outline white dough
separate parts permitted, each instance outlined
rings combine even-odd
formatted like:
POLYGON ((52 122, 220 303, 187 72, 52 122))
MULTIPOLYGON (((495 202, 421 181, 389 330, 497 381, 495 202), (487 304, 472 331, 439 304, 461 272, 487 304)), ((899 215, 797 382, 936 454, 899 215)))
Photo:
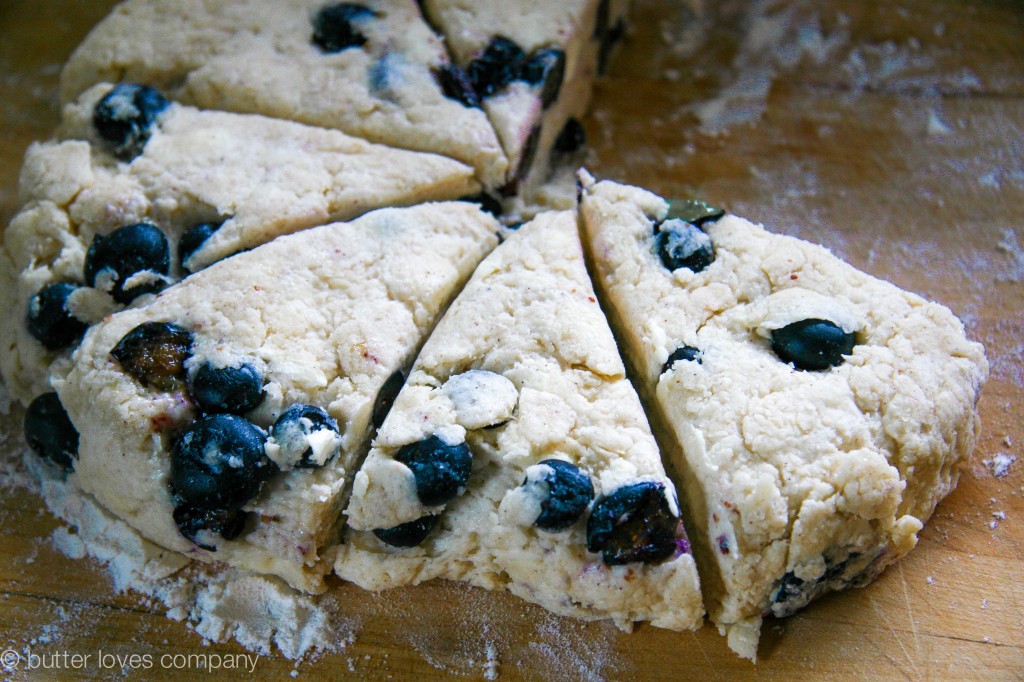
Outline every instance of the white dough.
MULTIPOLYGON (((351 223, 339 223, 304 231, 220 262, 180 282, 139 307, 116 313, 92 328, 70 360, 56 364, 52 381, 81 438, 74 476, 81 488, 151 541, 193 557, 280 576, 295 587, 312 592, 324 589, 323 574, 329 569, 350 475, 367 450, 375 398, 389 375, 408 364, 435 320, 496 240, 497 222, 470 203, 446 203, 376 211, 351 223), (267 430, 282 410, 298 402, 321 407, 340 424, 340 452, 319 468, 282 468, 244 508, 251 513, 251 530, 232 542, 207 533, 217 551, 202 550, 179 533, 172 517, 169 450, 176 434, 197 416, 186 390, 165 392, 140 385, 111 358, 110 351, 126 333, 145 321, 171 322, 192 332, 196 356, 252 362, 264 374, 266 398, 247 418, 267 430)), ((335 444, 321 441, 313 446, 328 457, 335 444)))

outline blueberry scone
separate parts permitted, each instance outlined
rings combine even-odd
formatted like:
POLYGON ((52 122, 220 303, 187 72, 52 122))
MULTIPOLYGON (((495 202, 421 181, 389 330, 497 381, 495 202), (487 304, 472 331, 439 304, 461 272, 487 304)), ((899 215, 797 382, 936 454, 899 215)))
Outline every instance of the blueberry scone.
POLYGON ((695 565, 679 515, 675 489, 665 472, 638 398, 626 378, 611 332, 596 300, 586 272, 574 212, 548 212, 529 223, 486 258, 425 345, 355 480, 347 514, 349 527, 335 563, 336 574, 369 589, 380 589, 438 578, 466 581, 490 589, 507 589, 554 612, 587 619, 613 619, 623 628, 640 619, 671 629, 696 629, 703 616, 695 565))
POLYGON ((79 436, 77 458, 67 458, 79 486, 153 542, 189 556, 279 576, 298 589, 320 591, 340 525, 348 478, 368 448, 372 424, 387 407, 424 336, 481 259, 497 242, 498 223, 473 204, 455 202, 376 211, 350 223, 337 223, 290 235, 220 262, 161 292, 147 303, 114 314, 89 330, 71 359, 55 363, 51 380, 60 400, 49 408, 55 424, 61 421, 61 404, 79 436))
POLYGON ((509 177, 503 193, 529 195, 547 179, 553 156, 573 151, 584 142, 579 121, 589 104, 593 80, 616 40, 623 35, 627 0, 565 0, 561 2, 543 2, 536 0, 426 0, 422 3, 427 20, 441 31, 457 65, 468 80, 474 100, 483 107, 495 129, 509 160, 509 177))
POLYGON ((771 232, 697 202, 668 202, 644 190, 594 180, 581 172, 583 222, 597 281, 662 445, 680 479, 710 617, 729 638, 729 645, 744 657, 755 658, 762 617, 789 615, 826 591, 867 584, 887 566, 911 550, 937 503, 956 486, 959 466, 974 447, 978 420, 976 402, 988 368, 981 345, 967 341, 962 325, 948 309, 858 271, 818 246, 771 232))
POLYGON ((57 141, 32 145, 27 154, 19 188, 25 205, 6 231, 0 258, 0 301, 4 319, 0 329, 0 368, 10 392, 24 402, 47 390, 46 371, 50 361, 78 341, 88 324, 146 294, 152 294, 184 274, 285 233, 352 217, 376 208, 458 198, 479 189, 471 167, 442 156, 392 149, 332 131, 263 117, 200 110, 168 102, 154 89, 131 85, 99 85, 66 108, 57 141))
POLYGON ((483 183, 493 187, 504 182, 508 163, 485 113, 465 102, 463 82, 454 77, 442 42, 425 23, 414 0, 368 0, 359 4, 322 0, 128 0, 100 22, 69 59, 61 76, 61 97, 66 103, 97 82, 133 81, 162 89, 174 99, 208 108, 266 115, 339 130, 365 139, 395 147, 443 154, 472 166, 483 183))

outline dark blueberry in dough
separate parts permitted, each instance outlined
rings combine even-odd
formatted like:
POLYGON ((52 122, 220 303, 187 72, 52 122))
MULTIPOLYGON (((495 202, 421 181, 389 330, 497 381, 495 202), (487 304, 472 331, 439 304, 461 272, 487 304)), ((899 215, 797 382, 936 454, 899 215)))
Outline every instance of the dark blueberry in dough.
POLYGON ((367 38, 353 25, 375 16, 374 12, 366 6, 354 3, 334 3, 321 8, 313 18, 313 32, 312 41, 323 53, 336 53, 349 48, 362 46, 367 42, 367 38))
POLYGON ((606 72, 611 53, 618 42, 625 36, 626 28, 624 20, 620 18, 619 21, 606 32, 601 40, 598 58, 598 73, 603 74, 606 72))
POLYGON ((710 237, 696 226, 685 221, 677 219, 669 219, 660 224, 658 233, 655 238, 659 255, 664 266, 672 271, 685 267, 696 273, 702 271, 715 260, 715 253, 710 237))
POLYGON ((169 275, 170 251, 167 239, 157 227, 145 222, 122 226, 108 235, 96 235, 87 251, 84 272, 86 283, 92 287, 109 276, 113 281, 113 287, 110 293, 118 303, 127 304, 141 294, 158 292, 168 285, 163 276, 169 275), (138 275, 143 280, 129 284, 129 280, 138 275))
POLYGON ((314 452, 308 440, 310 434, 317 431, 328 430, 340 435, 339 423, 323 409, 312 405, 298 403, 290 406, 281 413, 271 429, 271 434, 282 450, 281 460, 294 461, 297 468, 317 468, 322 465, 312 459, 314 452))
POLYGON ((76 318, 68 308, 68 299, 80 287, 75 284, 63 282, 48 284, 29 300, 27 326, 30 334, 49 350, 55 350, 71 346, 83 336, 88 327, 86 323, 76 318))
POLYGON ((263 389, 263 378, 260 372, 252 365, 245 363, 236 366, 218 367, 208 362, 202 362, 191 368, 187 375, 186 384, 189 394, 198 407, 204 412, 220 412, 236 414, 242 414, 255 408, 261 403, 265 396, 263 389))
POLYGON ((559 153, 566 154, 570 154, 574 153, 583 147, 586 143, 586 134, 582 125, 578 119, 574 118, 569 118, 562 130, 559 134, 554 144, 554 150, 559 153))
MULTIPOLYGON (((594 497, 594 490, 589 475, 578 467, 566 461, 555 459, 546 459, 538 464, 550 466, 550 471, 541 484, 547 490, 541 505, 541 512, 534 524, 542 530, 553 532, 563 530, 573 525, 583 514, 594 497)), ((538 483, 531 484, 527 478, 523 485, 538 485, 538 483)))
POLYGON ((472 454, 466 444, 449 445, 436 436, 432 436, 426 439, 403 446, 395 456, 396 460, 406 465, 413 473, 415 477, 418 497, 423 505, 428 506, 442 505, 457 496, 467 484, 472 468, 472 454))
POLYGON ((181 503, 173 510, 173 519, 182 535, 200 547, 209 551, 216 551, 216 545, 207 544, 207 539, 199 534, 206 532, 218 535, 227 540, 234 540, 240 537, 244 531, 249 514, 241 510, 208 509, 191 505, 187 503, 181 503))
POLYGON ((688 361, 702 363, 702 352, 697 348, 690 346, 683 346, 676 349, 668 358, 662 370, 662 374, 670 370, 677 361, 688 361))
POLYGON ((176 499, 193 507, 205 510, 236 510, 256 496, 265 481, 279 470, 265 454, 266 434, 256 426, 244 418, 234 415, 217 414, 199 418, 175 439, 171 451, 171 488, 176 499))
POLYGON ((434 74, 441 88, 443 94, 450 99, 457 101, 467 107, 476 108, 480 106, 480 100, 466 72, 459 65, 445 64, 435 69, 434 74))
POLYGON ((541 126, 537 125, 531 132, 524 144, 519 165, 516 172, 516 178, 517 182, 522 182, 526 178, 530 171, 534 161, 540 140, 541 126))
POLYGON ((713 207, 700 200, 684 199, 672 199, 668 201, 669 207, 667 219, 678 219, 700 227, 718 220, 725 215, 725 210, 713 207))
POLYGON ((670 511, 664 486, 660 483, 645 481, 624 486, 611 494, 601 498, 594 504, 587 526, 587 545, 590 552, 600 552, 606 565, 617 565, 634 562, 655 563, 670 557, 677 549, 677 541, 681 534, 681 520, 670 511))
POLYGON ((524 64, 522 74, 523 80, 532 85, 542 85, 540 96, 542 107, 546 109, 557 100, 564 78, 566 58, 564 51, 556 48, 543 48, 534 52, 524 64))
POLYGON ((503 214, 503 207, 500 201, 495 197, 489 193, 485 192, 474 195, 462 197, 461 201, 479 204, 482 210, 498 218, 503 214))
POLYGON ((826 558, 826 571, 816 579, 806 581, 797 577, 791 570, 784 574, 772 595, 771 612, 778 617, 788 616, 806 606, 809 602, 830 590, 841 590, 858 584, 863 578, 858 574, 847 576, 850 564, 858 559, 861 555, 855 552, 848 554, 842 561, 826 558))
POLYGON ((378 393, 373 408, 371 420, 375 429, 379 429, 393 404, 404 383, 405 377, 401 370, 395 370, 384 383, 378 393))
POLYGON ((469 80, 480 99, 493 95, 514 81, 521 78, 526 60, 526 54, 520 46, 508 38, 498 36, 493 38, 481 55, 471 61, 466 70, 469 80))
POLYGON ((127 83, 123 83, 116 86, 97 103, 93 115, 93 124, 97 132, 114 155, 124 160, 130 160, 140 154, 152 134, 152 130, 162 112, 169 106, 169 102, 156 90, 149 86, 127 83))
POLYGON ((843 364, 845 355, 852 353, 856 341, 855 334, 846 332, 839 326, 832 322, 819 319, 808 319, 792 323, 783 328, 772 331, 771 340, 772 349, 782 361, 793 364, 797 368, 803 370, 823 370, 843 364))
POLYGON ((596 13, 595 29, 592 37, 597 40, 602 40, 609 30, 610 26, 610 0, 600 0, 596 13))
POLYGON ((73 470, 73 463, 78 457, 79 434, 71 422, 56 393, 50 392, 36 397, 29 405, 24 416, 23 427, 26 440, 31 449, 42 458, 68 471, 73 470))
POLYGON ((439 519, 439 515, 428 515, 418 519, 387 529, 377 529, 373 531, 374 535, 382 541, 395 547, 408 548, 416 546, 422 543, 436 525, 439 519))
POLYGON ((210 237, 221 227, 221 223, 201 223, 187 230, 180 238, 178 249, 178 260, 181 271, 185 273, 190 273, 193 271, 185 265, 187 260, 199 250, 206 241, 210 237))
POLYGON ((172 391, 180 389, 185 378, 184 362, 191 354, 192 337, 188 331, 174 324, 157 322, 146 322, 136 327, 122 338, 111 351, 111 356, 122 368, 126 373, 144 386, 150 386, 162 391, 172 391))

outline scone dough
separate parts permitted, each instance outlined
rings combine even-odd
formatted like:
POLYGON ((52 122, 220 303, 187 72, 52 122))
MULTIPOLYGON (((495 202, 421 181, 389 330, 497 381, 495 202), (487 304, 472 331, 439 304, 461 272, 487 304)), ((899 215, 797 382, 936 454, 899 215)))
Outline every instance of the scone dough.
POLYGON ((666 560, 607 565, 600 554, 587 551, 587 513, 562 532, 547 532, 534 526, 541 504, 523 487, 524 479, 543 475, 542 459, 564 459, 588 472, 598 499, 639 480, 660 484, 675 509, 675 489, 666 475, 638 398, 627 379, 614 342, 587 276, 574 212, 546 213, 514 233, 481 266, 427 341, 355 481, 347 514, 349 525, 334 568, 339 576, 367 588, 380 589, 438 578, 461 580, 490 589, 507 589, 558 614, 587 619, 612 619, 624 629, 640 619, 674 630, 698 628, 703 614, 696 569, 683 534, 666 560), (411 470, 394 456, 401 447, 431 437, 469 446, 474 462, 464 493, 444 505, 423 506, 411 470), (403 549, 383 542, 372 531, 419 519, 425 515, 440 515, 436 526, 419 545, 403 549))
MULTIPOLYGON (((621 34, 628 3, 624 0, 566 0, 559 2, 542 2, 534 0, 424 0, 424 13, 432 25, 441 31, 455 61, 465 68, 484 53, 495 37, 511 40, 530 57, 541 50, 558 49, 564 54, 564 75, 556 98, 545 106, 541 98, 545 83, 532 85, 524 80, 516 80, 489 96, 482 97, 482 103, 509 159, 508 191, 521 195, 517 208, 529 212, 528 205, 549 203, 538 188, 546 182, 558 152, 554 150, 556 141, 570 119, 581 119, 588 107, 599 63, 621 34)), ((571 196, 559 201, 561 209, 574 208, 571 196)))
MULTIPOLYGON (((65 109, 57 141, 31 145, 19 180, 23 207, 6 230, 0 255, 0 301, 4 324, 0 325, 0 369, 10 393, 25 403, 47 390, 46 369, 61 352, 48 351, 28 333, 24 322, 29 299, 52 282, 82 282, 84 258, 93 238, 130 223, 151 222, 163 231, 171 244, 171 262, 177 264, 177 246, 182 233, 200 222, 223 223, 187 263, 193 271, 237 251, 253 247, 279 235, 338 220, 348 220, 375 208, 458 198, 480 189, 470 167, 442 156, 391 149, 333 131, 257 116, 198 110, 173 103, 161 116, 142 152, 129 162, 119 161, 104 147, 91 123, 96 103, 111 90, 111 85, 97 85, 65 109)), ((94 323, 117 307, 109 296, 90 289, 77 298, 75 314, 85 322, 94 323)))
POLYGON ((313 18, 330 1, 315 0, 127 0, 100 22, 71 56, 61 75, 61 100, 67 103, 96 82, 141 82, 166 91, 172 98, 206 108, 261 114, 339 130, 389 146, 441 154, 471 165, 484 185, 497 186, 504 182, 508 163, 484 112, 445 96, 434 72, 449 63, 443 44, 424 21, 414 0, 369 0, 361 4, 373 14, 355 24, 365 44, 327 53, 313 43, 313 18))
POLYGON ((978 418, 976 402, 988 368, 981 345, 966 340, 963 327, 948 309, 858 271, 817 245, 774 234, 731 214, 702 224, 716 251, 714 261, 701 271, 665 268, 654 245, 653 227, 668 216, 669 203, 646 191, 606 181, 598 183, 583 172, 582 218, 597 281, 652 417, 652 424, 680 477, 709 613, 739 654, 754 659, 763 615, 786 616, 827 590, 864 585, 915 545, 918 533, 937 505, 957 484, 958 466, 974 447, 978 418), (781 360, 771 348, 772 331, 804 319, 824 319, 855 335, 856 345, 842 363, 825 370, 801 370, 781 360), (698 360, 679 360, 665 367, 670 354, 686 345, 699 352, 698 360))
POLYGON ((377 211, 350 223, 337 223, 291 235, 220 262, 163 291, 146 304, 114 314, 90 330, 71 359, 55 364, 52 382, 81 437, 74 477, 79 486, 153 542, 193 557, 280 576, 300 590, 321 591, 347 490, 347 478, 367 450, 374 404, 382 386, 395 371, 409 363, 436 319, 482 258, 497 242, 498 223, 471 203, 446 203, 377 211), (266 383, 264 401, 245 417, 266 430, 284 409, 299 402, 323 408, 341 425, 341 452, 322 467, 281 471, 245 508, 254 520, 252 529, 233 542, 218 538, 214 551, 203 550, 180 534, 172 518, 169 449, 176 434, 196 418, 196 408, 185 390, 163 391, 140 385, 111 358, 111 349, 131 330, 146 321, 170 322, 188 330, 194 335, 193 356, 239 358, 261 366, 266 383))

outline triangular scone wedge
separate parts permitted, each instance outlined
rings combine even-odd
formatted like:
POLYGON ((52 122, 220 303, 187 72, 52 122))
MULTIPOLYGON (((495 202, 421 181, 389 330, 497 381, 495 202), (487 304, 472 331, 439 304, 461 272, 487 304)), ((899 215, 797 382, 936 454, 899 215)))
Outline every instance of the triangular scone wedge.
POLYGON ((0 260, 0 368, 10 392, 24 403, 48 389, 45 378, 48 363, 78 341, 79 335, 45 327, 31 335, 26 320, 33 298, 50 285, 65 283, 76 288, 59 315, 93 323, 124 303, 102 292, 103 278, 87 283, 88 251, 96 239, 129 225, 148 222, 163 232, 163 270, 144 273, 157 285, 139 289, 151 291, 183 275, 179 260, 192 272, 218 259, 286 233, 354 217, 373 209, 461 197, 479 189, 471 168, 447 157, 387 148, 334 131, 258 116, 206 111, 162 101, 156 92, 99 84, 66 108, 57 141, 30 146, 21 175, 21 195, 25 205, 6 230, 0 260), (101 136, 94 123, 96 112, 118 101, 119 92, 126 99, 145 95, 150 106, 127 117, 135 126, 135 134, 101 136), (203 241, 194 238, 205 229, 211 233, 203 241))
MULTIPOLYGON (((593 81, 614 43, 623 36, 627 0, 566 0, 546 3, 532 0, 426 0, 422 3, 427 20, 442 33, 456 63, 465 71, 499 137, 510 163, 505 195, 520 194, 528 205, 538 186, 547 181, 553 163, 560 152, 570 152, 583 142, 579 120, 585 114, 590 100, 593 81)), ((562 209, 576 206, 570 189, 562 209)))
POLYGON ((677 630, 697 628, 703 615, 696 569, 678 513, 675 489, 666 474, 638 398, 627 379, 611 333, 587 277, 574 212, 544 213, 515 233, 483 262, 426 343, 355 481, 347 513, 349 525, 334 568, 338 576, 374 590, 439 578, 461 580, 490 589, 507 589, 556 613, 586 619, 612 619, 623 628, 638 620, 677 630))
POLYGON ((340 523, 350 475, 368 449, 372 414, 390 401, 400 381, 399 369, 409 364, 427 332, 483 256, 497 243, 497 221, 470 203, 443 203, 377 211, 350 223, 333 224, 286 237, 218 263, 164 291, 146 304, 114 314, 90 330, 70 361, 56 363, 51 381, 81 438, 74 476, 80 487, 154 543, 198 558, 280 576, 299 589, 321 591, 340 523), (299 412, 298 404, 323 409, 328 415, 299 412))
POLYGON ((341 3, 322 0, 128 0, 97 25, 69 59, 61 75, 61 100, 68 103, 97 82, 139 82, 165 90, 174 99, 206 108, 260 114, 330 128, 390 146, 445 155, 472 166, 483 183, 494 186, 504 181, 508 163, 485 113, 456 98, 460 91, 446 75, 451 67, 443 44, 425 23, 414 0, 369 0, 364 3, 341 3))
POLYGON ((855 270, 818 245, 771 233, 745 220, 694 202, 672 204, 644 190, 592 179, 582 172, 582 219, 599 292, 606 303, 664 451, 669 454, 683 491, 709 614, 741 656, 755 658, 762 616, 786 616, 826 591, 864 585, 915 546, 918 533, 937 505, 957 484, 958 468, 974 447, 978 418, 976 402, 988 368, 981 345, 968 341, 961 323, 948 309, 855 270))

